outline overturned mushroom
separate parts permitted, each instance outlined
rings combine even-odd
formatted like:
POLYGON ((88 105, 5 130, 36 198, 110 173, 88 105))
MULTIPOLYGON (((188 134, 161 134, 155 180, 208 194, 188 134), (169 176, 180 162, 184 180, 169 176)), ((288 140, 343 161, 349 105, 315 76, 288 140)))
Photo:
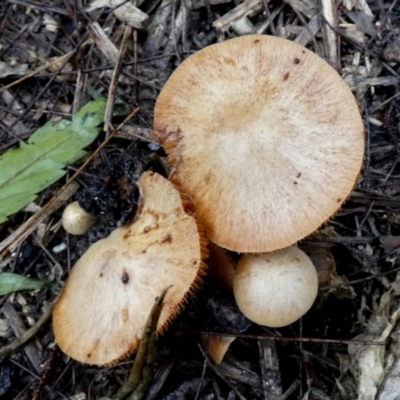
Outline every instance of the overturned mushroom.
POLYGON ((205 266, 202 260, 207 255, 206 240, 199 231, 196 221, 192 214, 186 212, 187 200, 182 201, 180 193, 172 183, 155 173, 145 172, 139 180, 139 185, 143 202, 141 209, 134 222, 124 227, 116 229, 109 237, 93 244, 74 266, 60 299, 54 308, 53 323, 56 340, 63 351, 73 358, 85 363, 100 365, 112 364, 136 350, 141 339, 147 318, 156 299, 166 288, 170 287, 165 298, 158 326, 158 332, 162 332, 179 311, 190 292, 201 280, 200 276, 204 274, 205 266))
POLYGON ((239 308, 247 318, 261 325, 272 327, 280 327, 288 325, 294 322, 304 315, 311 307, 317 295, 318 289, 318 277, 315 267, 307 255, 301 250, 293 246, 270 253, 250 254, 242 257, 236 268, 233 284, 235 298, 239 308))
POLYGON ((289 246, 313 232, 337 210, 352 190, 362 165, 364 148, 364 128, 357 104, 350 90, 334 69, 312 52, 290 41, 264 35, 248 35, 210 46, 192 55, 179 66, 165 85, 156 103, 154 127, 169 156, 168 160, 174 170, 173 179, 194 199, 198 216, 205 226, 207 237, 220 246, 238 252, 268 252, 289 246))

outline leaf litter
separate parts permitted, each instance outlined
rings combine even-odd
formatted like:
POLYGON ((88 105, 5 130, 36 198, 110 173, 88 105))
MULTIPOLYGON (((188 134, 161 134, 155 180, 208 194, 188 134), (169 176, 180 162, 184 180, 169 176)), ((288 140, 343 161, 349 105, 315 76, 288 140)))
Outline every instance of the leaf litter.
MULTIPOLYGON (((83 149, 92 143, 100 132, 99 124, 103 121, 106 103, 106 99, 99 99, 88 103, 76 114, 72 118, 72 122, 64 119, 56 123, 48 122, 32 134, 27 142, 21 142, 19 148, 7 151, 0 158, 0 169, 2 173, 0 177, 0 224, 6 221, 8 216, 20 210, 35 199, 38 192, 49 186, 66 174, 65 166, 74 162, 84 157, 86 153, 83 149)), ((126 113, 126 108, 119 105, 115 110, 116 114, 126 113)))

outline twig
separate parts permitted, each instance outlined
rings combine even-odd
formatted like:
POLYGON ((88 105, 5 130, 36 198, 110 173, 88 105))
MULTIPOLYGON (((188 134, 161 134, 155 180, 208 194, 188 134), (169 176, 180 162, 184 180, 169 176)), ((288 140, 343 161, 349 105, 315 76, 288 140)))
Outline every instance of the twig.
POLYGON ((144 394, 144 391, 150 379, 151 365, 155 350, 155 342, 158 322, 162 311, 163 301, 169 288, 169 286, 156 300, 154 305, 147 320, 145 330, 138 349, 135 360, 128 378, 116 394, 116 398, 119 400, 123 400, 125 398, 132 392, 135 399, 140 399, 140 397, 135 394, 144 394))
MULTIPOLYGON (((67 58, 67 62, 74 53, 75 49, 56 59, 52 62, 48 64, 46 64, 38 68, 34 71, 18 79, 7 85, 0 88, 0 93, 13 87, 33 77, 42 71, 47 69, 52 66, 56 64, 63 63, 67 58)), ((72 73, 77 73, 77 71, 73 72, 62 73, 64 74, 62 75, 69 75, 72 73)), ((54 76, 54 72, 53 74, 46 74, 46 76, 54 76)), ((82 47, 83 46, 89 43, 90 42, 82 43, 82 47)))
POLYGON ((52 311, 56 302, 58 298, 52 302, 45 312, 35 324, 34 326, 27 330, 20 336, 16 338, 13 342, 6 346, 0 349, 0 363, 9 357, 35 335, 37 334, 44 325, 49 319, 51 317, 52 311))
MULTIPOLYGON (((10 301, 6 301, 2 309, 4 315, 8 321, 14 333, 17 338, 24 334, 27 330, 26 325, 22 318, 19 314, 15 309, 10 301)), ((31 364, 35 370, 38 374, 42 373, 43 369, 40 364, 40 360, 38 348, 34 344, 30 343, 25 346, 24 351, 31 364)))
MULTIPOLYGON (((237 397, 241 400, 246 400, 246 398, 237 390, 235 386, 233 386, 219 370, 218 367, 215 366, 209 361, 208 356, 203 348, 200 343, 201 342, 197 342, 199 348, 202 354, 207 360, 207 362, 210 368, 228 385, 235 393, 237 397)), ((206 331, 201 333, 206 334, 206 331)))
MULTIPOLYGON (((205 374, 207 370, 208 358, 206 357, 204 357, 203 367, 201 377, 194 400, 198 400, 204 383, 205 374)), ((207 346, 208 348, 208 341, 209 337, 210 336, 206 335, 206 340, 207 346)))
MULTIPOLYGON (((336 32, 330 28, 326 23, 323 27, 323 35, 325 46, 325 54, 328 61, 335 69, 339 70, 338 49, 338 45, 337 41, 336 32)), ((333 26, 337 26, 337 17, 336 2, 329 0, 321 0, 322 14, 325 16, 325 20, 329 22, 333 26)))
POLYGON ((260 359, 260 363, 262 375, 262 379, 264 394, 264 399, 275 400, 280 400, 282 395, 281 378, 279 367, 278 358, 274 341, 265 340, 261 341, 261 339, 258 343, 260 359))
POLYGON ((122 65, 123 60, 127 49, 128 40, 132 33, 132 29, 130 26, 126 26, 123 37, 117 61, 114 68, 110 85, 105 113, 104 116, 104 130, 106 133, 106 139, 110 134, 110 130, 112 127, 111 120, 114 106, 116 89, 122 65))
POLYGON ((224 336, 234 336, 238 338, 250 339, 261 340, 269 340, 287 342, 301 342, 305 343, 309 342, 314 343, 324 343, 347 344, 372 345, 381 346, 385 346, 385 342, 364 341, 354 340, 330 339, 317 338, 299 337, 291 337, 275 336, 259 335, 243 334, 225 333, 211 332, 195 331, 191 331, 191 333, 200 334, 204 334, 224 336))
POLYGON ((5 0, 8 2, 12 4, 16 4, 40 10, 46 13, 56 13, 65 16, 69 16, 68 12, 65 10, 59 7, 49 4, 42 4, 42 3, 38 1, 28 0, 5 0))

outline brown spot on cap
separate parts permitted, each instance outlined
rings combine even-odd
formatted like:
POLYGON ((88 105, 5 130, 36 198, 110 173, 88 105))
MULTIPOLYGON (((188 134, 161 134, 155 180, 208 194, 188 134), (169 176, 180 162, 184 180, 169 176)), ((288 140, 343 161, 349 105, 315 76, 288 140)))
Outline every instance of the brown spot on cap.
POLYGON ((124 284, 127 284, 129 281, 129 277, 128 273, 124 272, 123 276, 122 274, 122 279, 121 279, 124 284))
POLYGON ((172 243, 172 236, 171 234, 167 234, 161 241, 161 243, 172 243))
POLYGON ((299 58, 295 58, 294 60, 294 64, 299 64, 300 63, 300 59, 299 58))
POLYGON ((286 81, 287 81, 290 75, 290 72, 286 72, 283 77, 283 80, 286 81))

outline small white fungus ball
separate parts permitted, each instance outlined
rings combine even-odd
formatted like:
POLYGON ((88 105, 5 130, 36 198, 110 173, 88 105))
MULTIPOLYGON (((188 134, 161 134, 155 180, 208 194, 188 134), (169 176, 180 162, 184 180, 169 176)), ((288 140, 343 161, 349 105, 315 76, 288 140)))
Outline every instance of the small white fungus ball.
POLYGON ((280 327, 289 325, 304 315, 311 307, 315 300, 318 290, 318 279, 316 269, 307 255, 295 246, 269 253, 243 255, 236 268, 233 284, 235 298, 239 308, 247 318, 258 324, 271 327, 280 327))
POLYGON ((82 209, 78 202, 74 201, 67 206, 64 211, 62 217, 62 224, 64 228, 69 234, 76 235, 83 235, 96 224, 97 218, 92 216, 82 209))

